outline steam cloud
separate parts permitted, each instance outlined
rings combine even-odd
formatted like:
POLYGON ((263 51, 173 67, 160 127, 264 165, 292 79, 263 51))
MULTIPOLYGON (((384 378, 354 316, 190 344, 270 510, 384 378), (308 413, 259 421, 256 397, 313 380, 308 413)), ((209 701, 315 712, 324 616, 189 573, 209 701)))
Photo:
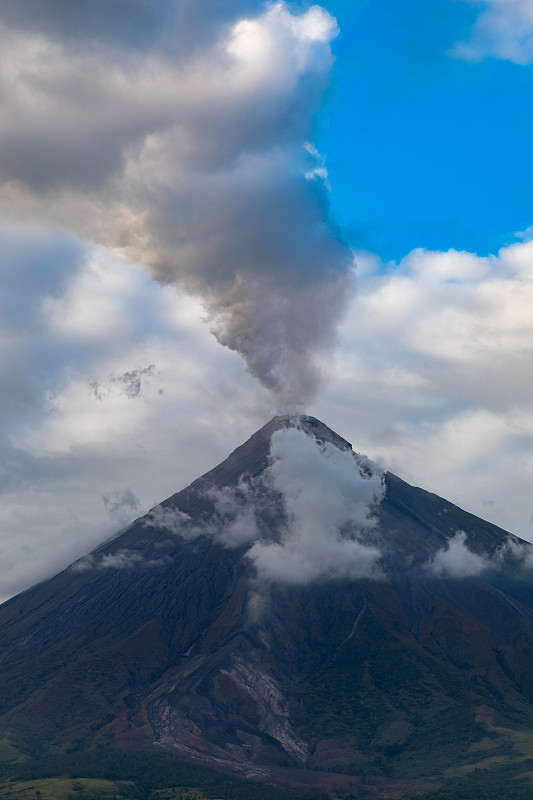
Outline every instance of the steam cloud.
POLYGON ((251 483, 241 482, 237 488, 227 487, 223 489, 212 487, 206 490, 204 496, 213 503, 213 512, 208 516, 196 521, 180 509, 158 506, 151 510, 145 519, 145 524, 150 527, 163 528, 172 534, 188 539, 192 539, 202 535, 215 536, 221 543, 230 548, 248 544, 260 536, 256 521, 256 514, 268 503, 267 499, 261 497, 262 491, 262 480, 251 483))
POLYGON ((489 559, 475 553, 468 548, 466 542, 466 533, 458 530, 449 541, 446 548, 439 550, 427 566, 428 570, 438 577, 466 578, 478 575, 492 566, 489 559))
POLYGON ((329 443, 321 445, 311 436, 294 427, 274 433, 270 450, 272 462, 264 478, 283 497, 286 519, 279 542, 263 541, 255 542, 248 554, 263 579, 299 584, 320 580, 380 576, 378 562, 382 553, 376 546, 361 542, 357 538, 361 531, 371 529, 375 524, 372 513, 384 494, 383 476, 376 468, 372 469, 351 451, 343 451, 329 443))
POLYGON ((343 451, 329 443, 319 443, 315 437, 294 426, 277 432, 272 435, 269 464, 260 476, 235 488, 207 489, 206 496, 214 503, 214 511, 202 520, 195 520, 177 509, 157 507, 151 512, 148 524, 187 538, 203 535, 212 536, 229 548, 250 545, 247 554, 262 581, 298 584, 339 579, 369 577, 378 578, 382 575, 379 565, 381 550, 369 537, 376 523, 373 514, 384 494, 383 474, 376 467, 349 450, 343 451))
POLYGON ((533 569, 533 546, 529 543, 519 541, 512 537, 500 548, 498 555, 500 562, 504 564, 510 562, 519 565, 527 570, 533 569))
POLYGON ((2 103, 0 121, 0 210, 68 227, 87 239, 107 246, 126 259, 142 264, 157 281, 178 285, 202 299, 212 331, 220 343, 242 354, 247 368, 273 395, 278 407, 294 408, 310 400, 320 383, 319 356, 335 342, 335 328, 352 283, 352 256, 330 219, 325 167, 310 140, 314 114, 327 84, 332 60, 330 44, 337 33, 336 21, 318 5, 294 14, 284 2, 269 3, 257 13, 255 2, 217 3, 214 11, 209 5, 166 0, 157 4, 122 0, 69 4, 55 0, 42 0, 38 14, 28 14, 29 1, 0 4, 2 103))
POLYGON ((131 518, 131 514, 135 512, 141 507, 137 497, 130 488, 123 490, 114 489, 111 493, 102 496, 102 500, 107 511, 114 517, 120 520, 124 518, 131 518))
POLYGON ((153 567, 160 566, 165 562, 161 559, 144 559, 142 555, 135 551, 126 549, 122 549, 114 553, 106 554, 100 557, 93 555, 86 556, 73 563, 69 568, 75 572, 84 572, 90 570, 121 569, 128 570, 143 567, 149 568, 153 567))

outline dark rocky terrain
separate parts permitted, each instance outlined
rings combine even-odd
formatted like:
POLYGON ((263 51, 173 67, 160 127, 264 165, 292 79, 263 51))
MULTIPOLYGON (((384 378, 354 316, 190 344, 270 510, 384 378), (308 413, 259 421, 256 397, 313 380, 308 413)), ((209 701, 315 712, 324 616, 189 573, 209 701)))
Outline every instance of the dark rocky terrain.
MULTIPOLYGON (((167 749, 186 759, 263 779, 313 787, 350 786, 363 775, 399 781, 436 778, 501 764, 528 768, 533 749, 533 581, 527 565, 529 546, 502 530, 387 472, 385 494, 374 510, 376 524, 369 534, 381 549, 380 575, 303 583, 258 582, 247 544, 226 546, 216 534, 220 518, 214 488, 236 491, 261 476, 268 464, 272 433, 291 425, 346 452, 351 446, 316 419, 279 417, 267 424, 224 462, 69 569, 15 597, 0 607, 0 725, 3 753, 39 754, 78 751, 91 746, 112 744, 127 750, 167 749), (486 568, 462 577, 429 570, 434 554, 444 551, 460 530, 468 552, 485 560, 486 568)), ((281 498, 269 487, 269 499, 257 511, 261 536, 277 538, 286 513, 281 498)), ((361 459, 361 471, 376 469, 361 459)))

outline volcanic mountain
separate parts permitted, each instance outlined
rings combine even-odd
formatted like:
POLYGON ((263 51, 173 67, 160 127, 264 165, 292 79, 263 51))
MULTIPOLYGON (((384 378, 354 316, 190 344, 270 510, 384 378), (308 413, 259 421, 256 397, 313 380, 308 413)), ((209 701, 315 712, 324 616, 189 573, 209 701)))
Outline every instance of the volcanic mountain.
POLYGON ((414 487, 353 452, 350 444, 313 417, 276 417, 214 469, 149 512, 85 558, 0 606, 0 725, 6 749, 35 756, 108 744, 131 750, 167 749, 184 759, 271 780, 302 773, 308 784, 319 786, 322 773, 431 777, 459 768, 467 771, 494 763, 526 764, 533 747, 533 588, 531 545, 428 492, 414 487))

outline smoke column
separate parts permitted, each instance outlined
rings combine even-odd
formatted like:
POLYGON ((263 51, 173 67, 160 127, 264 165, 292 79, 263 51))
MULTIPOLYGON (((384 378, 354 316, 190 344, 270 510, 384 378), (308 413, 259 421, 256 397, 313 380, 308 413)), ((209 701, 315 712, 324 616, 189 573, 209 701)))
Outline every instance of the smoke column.
POLYGON ((265 5, 249 2, 175 2, 147 3, 141 0, 66 3, 56 0, 6 2, 0 1, 2 93, 5 98, 0 115, 0 211, 60 225, 145 267, 158 282, 172 284, 202 299, 212 331, 219 342, 242 355, 247 369, 270 391, 278 409, 299 409, 315 395, 320 383, 319 357, 334 345, 336 325, 352 285, 352 256, 329 217, 327 174, 312 143, 313 119, 327 87, 332 63, 331 43, 337 34, 336 21, 318 5, 298 12, 282 1, 265 5))

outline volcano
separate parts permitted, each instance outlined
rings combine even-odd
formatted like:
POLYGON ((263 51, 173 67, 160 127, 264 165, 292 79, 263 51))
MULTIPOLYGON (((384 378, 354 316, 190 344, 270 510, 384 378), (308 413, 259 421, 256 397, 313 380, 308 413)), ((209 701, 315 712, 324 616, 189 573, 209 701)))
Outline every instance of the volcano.
POLYGON ((0 728, 6 749, 33 757, 109 744, 125 750, 167 750, 186 760, 274 782, 291 775, 294 785, 320 786, 323 774, 430 778, 502 764, 527 771, 533 750, 533 546, 426 491, 412 486, 352 451, 350 444, 313 417, 276 416, 218 466, 62 572, 0 606, 0 728))

